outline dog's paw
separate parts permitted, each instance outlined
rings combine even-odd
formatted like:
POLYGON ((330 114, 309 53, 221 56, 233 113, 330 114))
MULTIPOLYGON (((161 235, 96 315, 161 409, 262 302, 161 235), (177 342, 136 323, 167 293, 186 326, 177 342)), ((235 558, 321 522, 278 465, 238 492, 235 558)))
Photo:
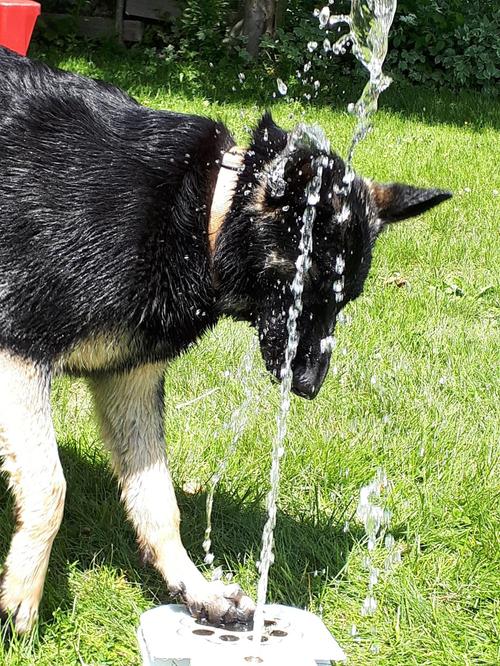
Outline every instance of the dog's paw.
POLYGON ((2 635, 7 636, 14 630, 17 634, 23 634, 28 633, 32 629, 36 622, 38 617, 38 601, 34 599, 29 594, 24 600, 21 596, 9 592, 9 590, 0 587, 0 629, 2 635))
POLYGON ((25 634, 32 630, 38 618, 38 608, 35 608, 27 602, 21 602, 17 607, 10 609, 6 609, 0 606, 0 621, 1 633, 7 635, 11 634, 12 629, 18 634, 25 634))
POLYGON ((255 604, 251 598, 247 596, 237 584, 226 585, 220 581, 209 582, 204 580, 204 584, 190 589, 181 587, 181 597, 192 615, 198 619, 204 619, 210 624, 216 626, 238 623, 250 623, 253 619, 255 604))

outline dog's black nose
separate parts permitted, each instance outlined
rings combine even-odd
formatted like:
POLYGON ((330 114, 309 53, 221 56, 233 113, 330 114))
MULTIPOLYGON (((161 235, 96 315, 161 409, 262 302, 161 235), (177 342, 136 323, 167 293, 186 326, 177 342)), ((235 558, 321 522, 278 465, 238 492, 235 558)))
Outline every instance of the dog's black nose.
POLYGON ((304 364, 296 364, 293 375, 292 388, 293 393, 303 398, 310 399, 314 399, 318 394, 328 370, 329 364, 329 357, 319 359, 316 363, 312 364, 308 363, 304 364))
POLYGON ((318 391, 311 391, 307 392, 300 388, 294 385, 292 385, 292 392, 299 397, 311 400, 317 395, 318 391))

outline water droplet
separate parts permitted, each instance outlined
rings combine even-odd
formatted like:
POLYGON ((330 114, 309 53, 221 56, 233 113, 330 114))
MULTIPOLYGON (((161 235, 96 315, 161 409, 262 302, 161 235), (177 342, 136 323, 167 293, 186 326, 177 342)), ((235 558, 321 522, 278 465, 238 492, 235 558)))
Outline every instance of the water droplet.
POLYGON ((361 616, 373 616, 376 611, 377 607, 377 603, 376 599, 372 596, 368 595, 363 602, 361 609, 361 616))
POLYGON ((319 23, 321 28, 325 28, 328 23, 330 16, 330 9, 328 6, 324 6, 319 13, 318 17, 319 23))
POLYGON ((282 79, 278 78, 277 80, 277 84, 278 90, 279 91, 281 95, 286 95, 288 90, 287 86, 282 79))
POLYGON ((332 350, 335 344, 335 340, 333 336, 328 336, 320 340, 320 350, 322 354, 327 353, 331 353, 332 350))
POLYGON ((218 581, 222 579, 223 575, 223 570, 222 566, 217 566, 213 571, 211 576, 211 580, 214 581, 218 581))
POLYGON ((345 265, 345 261, 342 255, 343 254, 337 254, 336 256, 335 267, 335 272, 341 275, 344 273, 345 265))

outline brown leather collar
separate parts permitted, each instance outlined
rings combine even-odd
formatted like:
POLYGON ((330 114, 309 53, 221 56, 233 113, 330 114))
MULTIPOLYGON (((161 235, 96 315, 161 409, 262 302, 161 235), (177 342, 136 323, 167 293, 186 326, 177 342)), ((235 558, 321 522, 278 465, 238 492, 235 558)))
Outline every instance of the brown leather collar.
POLYGON ((213 256, 218 235, 223 222, 230 208, 236 185, 239 175, 243 172, 245 151, 241 148, 235 146, 223 154, 221 161, 221 167, 218 174, 211 206, 208 227, 208 233, 210 253, 213 256))

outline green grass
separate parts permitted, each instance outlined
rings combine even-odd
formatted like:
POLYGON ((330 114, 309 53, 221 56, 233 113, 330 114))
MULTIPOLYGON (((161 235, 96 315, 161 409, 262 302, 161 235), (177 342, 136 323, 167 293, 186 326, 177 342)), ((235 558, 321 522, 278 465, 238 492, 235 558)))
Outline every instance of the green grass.
MULTIPOLYGON (((364 294, 347 309, 352 323, 339 329, 332 371, 314 403, 292 400, 287 451, 283 464, 276 543, 276 562, 271 571, 269 599, 319 611, 354 664, 494 665, 499 662, 499 370, 499 237, 500 189, 498 107, 477 95, 454 96, 409 89, 388 91, 370 138, 359 147, 355 167, 368 177, 450 188, 455 198, 421 218, 394 227, 380 238, 364 294), (392 483, 385 503, 393 513, 391 529, 403 559, 390 573, 383 574, 376 590, 379 606, 374 618, 362 618, 359 611, 367 589, 364 534, 354 515, 360 489, 382 466, 392 483), (354 623, 359 636, 350 635, 354 623)), ((131 527, 126 523, 99 439, 84 382, 62 379, 54 385, 54 417, 69 488, 64 522, 54 546, 37 632, 0 649, 0 665, 124 665, 140 663, 134 635, 140 612, 168 598, 156 572, 140 567, 131 527)), ((191 352, 170 365, 166 388, 166 444, 182 510, 184 541, 197 564, 201 563, 205 495, 187 495, 181 490, 187 481, 206 481, 228 442, 215 436, 242 398, 242 387, 223 373, 236 368, 251 339, 249 328, 225 320, 191 352), (183 405, 214 387, 218 389, 197 402, 183 405)), ((215 557, 249 592, 254 593, 271 443, 275 430, 277 395, 260 367, 254 378, 256 399, 247 430, 215 497, 215 557)), ((144 69, 136 57, 97 52, 92 56, 47 57, 62 66, 118 82, 150 106, 202 113, 224 119, 241 142, 247 141, 244 126, 255 122, 264 100, 252 101, 251 91, 232 93, 193 76, 182 79, 148 61, 144 69)), ((322 124, 335 148, 345 156, 353 121, 342 109, 353 96, 347 92, 341 105, 308 107, 282 102, 271 104, 276 120, 287 127, 301 119, 322 124)), ((12 526, 11 503, 5 482, 0 485, 0 562, 5 556, 12 526)), ((379 547, 375 559, 382 565, 385 549, 379 547)))

